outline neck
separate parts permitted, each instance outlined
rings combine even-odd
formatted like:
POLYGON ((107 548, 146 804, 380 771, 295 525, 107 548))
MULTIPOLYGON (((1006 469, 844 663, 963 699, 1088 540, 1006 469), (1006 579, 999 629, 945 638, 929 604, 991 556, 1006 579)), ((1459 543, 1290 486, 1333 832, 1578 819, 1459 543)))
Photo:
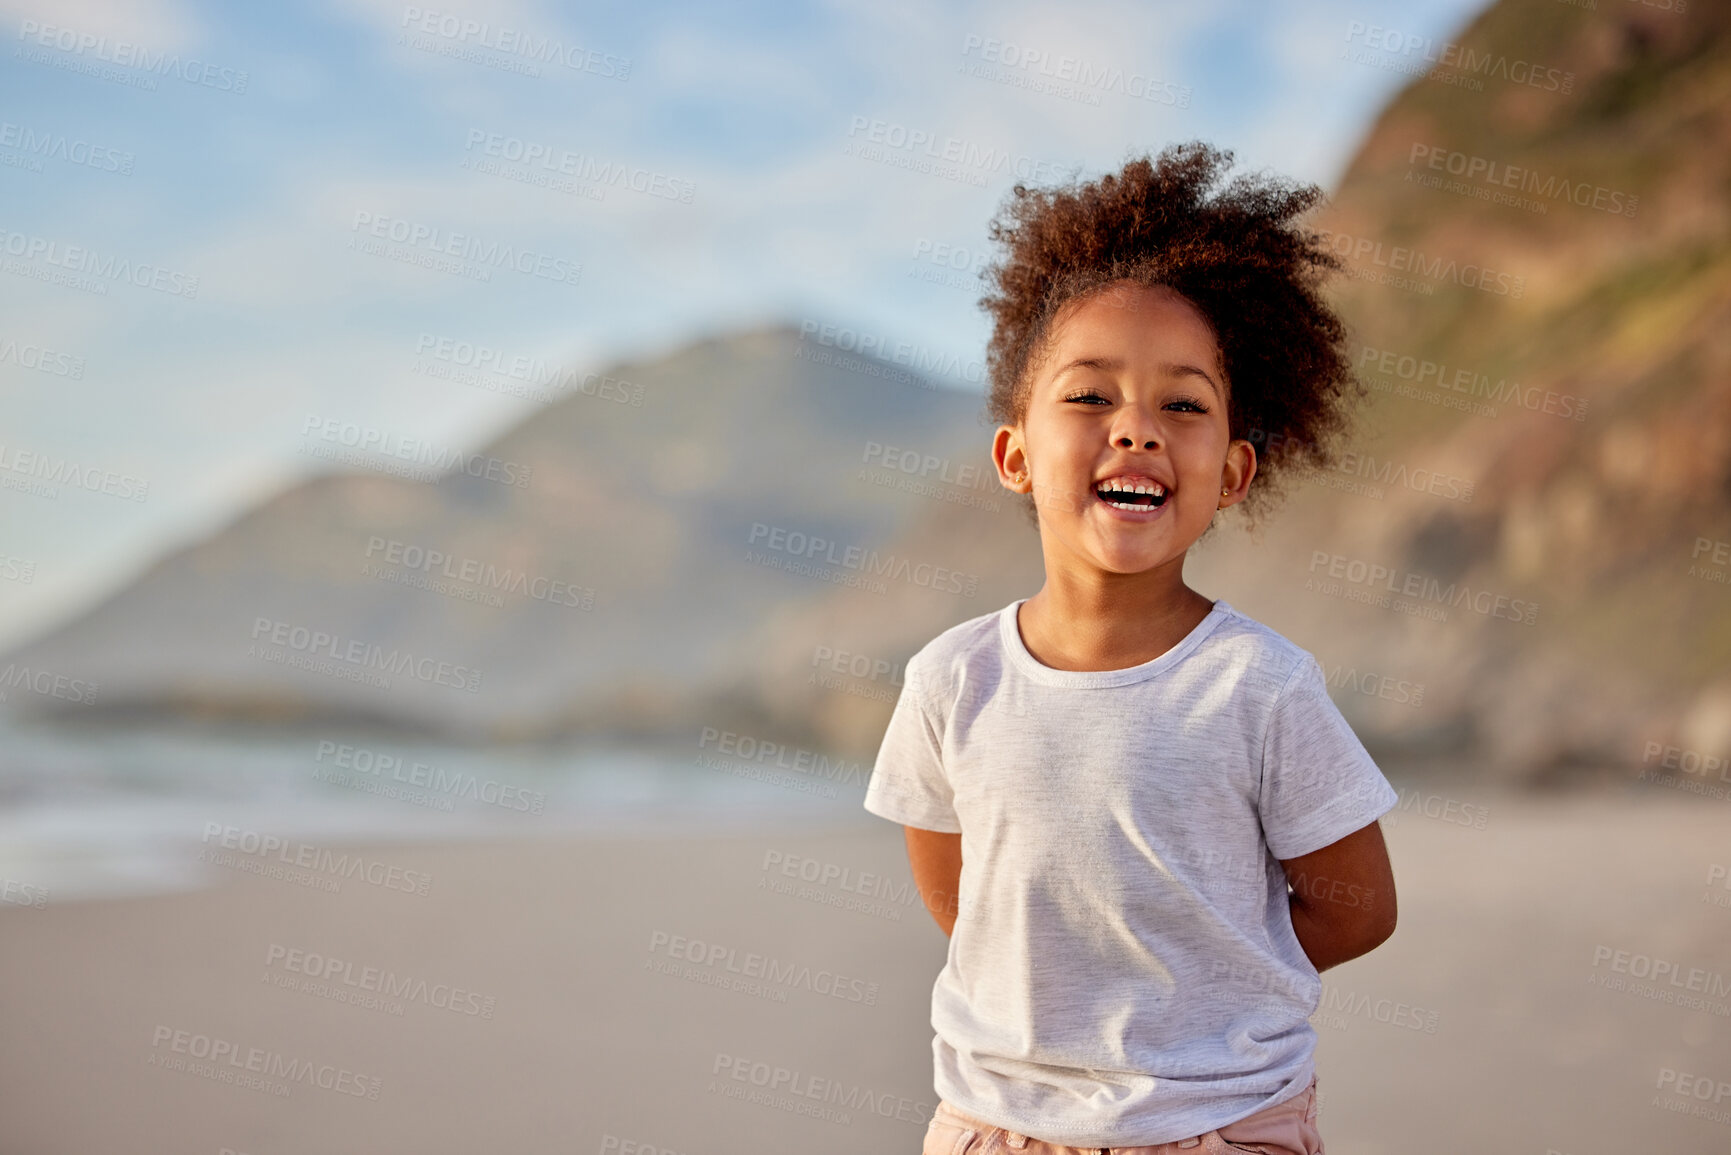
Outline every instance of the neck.
POLYGON ((1181 558, 1176 565, 1135 575, 1104 574, 1084 579, 1052 577, 1019 609, 1018 622, 1024 644, 1038 661, 1053 668, 1071 670, 1107 670, 1124 668, 1150 661, 1171 649, 1200 624, 1211 610, 1213 602, 1182 583, 1181 558))

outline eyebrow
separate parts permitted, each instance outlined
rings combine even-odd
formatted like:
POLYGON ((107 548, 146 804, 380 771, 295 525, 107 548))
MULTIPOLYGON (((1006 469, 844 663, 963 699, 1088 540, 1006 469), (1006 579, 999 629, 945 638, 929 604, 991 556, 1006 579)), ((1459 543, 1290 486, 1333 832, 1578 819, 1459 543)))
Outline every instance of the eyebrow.
MULTIPOLYGON (((1075 369, 1096 369, 1107 373, 1123 369, 1123 363, 1120 359, 1098 356, 1089 356, 1076 359, 1064 365, 1053 377, 1053 382, 1075 369)), ((1156 367, 1161 374, 1167 376, 1197 376, 1208 382, 1218 398, 1222 390, 1213 376, 1201 368, 1188 363, 1163 362, 1156 367)))

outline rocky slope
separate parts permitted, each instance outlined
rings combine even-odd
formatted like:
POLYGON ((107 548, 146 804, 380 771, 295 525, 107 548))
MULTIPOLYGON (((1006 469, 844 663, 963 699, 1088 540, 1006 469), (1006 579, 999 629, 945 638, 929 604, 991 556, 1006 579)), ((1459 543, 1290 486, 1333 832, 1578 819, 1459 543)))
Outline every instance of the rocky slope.
MULTIPOLYGON (((1582 762, 1628 764, 1658 740, 1723 753, 1731 744, 1731 590, 1711 553, 1731 532, 1731 6, 1691 5, 1685 14, 1634 4, 1580 8, 1502 3, 1489 9, 1437 57, 1459 65, 1412 83, 1378 119, 1318 223, 1349 267, 1335 294, 1355 330, 1362 376, 1372 390, 1359 445, 1376 463, 1330 482, 1362 481, 1391 462, 1409 474, 1378 501, 1343 491, 1295 502, 1264 545, 1294 557, 1316 549, 1538 603, 1532 627, 1454 608, 1447 623, 1397 622, 1394 608, 1313 604, 1306 632, 1350 667, 1383 667, 1425 681, 1433 735, 1527 772, 1582 762), (1470 501, 1415 490, 1410 477, 1423 467, 1472 482, 1470 501)), ((1241 596, 1277 605, 1298 574, 1269 568, 1241 596)), ((1236 573, 1255 555, 1240 548, 1218 559, 1236 573)))

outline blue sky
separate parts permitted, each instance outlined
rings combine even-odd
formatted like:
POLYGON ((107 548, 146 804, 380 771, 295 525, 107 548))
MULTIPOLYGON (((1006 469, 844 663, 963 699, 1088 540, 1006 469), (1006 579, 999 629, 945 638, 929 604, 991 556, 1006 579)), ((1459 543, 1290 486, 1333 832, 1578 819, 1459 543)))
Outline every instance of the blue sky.
POLYGON ((981 254, 987 222, 1016 177, 1114 169, 1129 155, 1197 136, 1234 151, 1242 168, 1276 170, 1332 189, 1358 141, 1403 76, 1339 58, 1354 22, 1446 39, 1480 8, 1465 2, 933 4, 918 3, 553 5, 314 0, 289 5, 0 0, 0 479, 23 480, 31 454, 75 462, 109 491, 0 489, 0 646, 22 641, 122 585, 147 564, 323 466, 300 450, 309 417, 355 422, 442 445, 475 446, 540 407, 537 402, 425 375, 415 368, 428 340, 482 344, 513 356, 588 369, 730 327, 821 318, 977 363, 987 333, 974 286, 938 253, 981 254), (507 249, 531 271, 475 269, 477 256, 507 249), (438 248, 471 257, 467 272, 425 268, 438 248), (929 156, 956 158, 938 173, 905 166, 929 156))

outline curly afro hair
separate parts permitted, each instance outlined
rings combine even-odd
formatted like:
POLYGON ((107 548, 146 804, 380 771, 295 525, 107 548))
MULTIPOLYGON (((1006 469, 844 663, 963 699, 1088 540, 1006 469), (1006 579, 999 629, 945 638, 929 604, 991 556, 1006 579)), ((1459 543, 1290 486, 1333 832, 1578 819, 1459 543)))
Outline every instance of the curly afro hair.
MULTIPOLYGON (((1234 155, 1195 140, 1166 148, 1152 163, 1145 155, 1096 181, 1040 190, 1017 184, 990 226, 990 238, 1006 251, 981 274, 993 291, 978 301, 995 322, 986 357, 990 380, 985 412, 991 425, 1020 425, 1026 414, 1033 374, 1061 309, 1121 281, 1168 286, 1198 307, 1215 331, 1226 375, 1230 437, 1250 441, 1257 451, 1257 473, 1242 506, 1254 526, 1292 473, 1332 465, 1364 387, 1352 373, 1343 323, 1317 293, 1325 274, 1343 266, 1316 234, 1290 223, 1325 198, 1316 185, 1240 175, 1215 192, 1234 155)), ((1028 515, 1038 525, 1032 498, 1024 495, 1028 515)))

